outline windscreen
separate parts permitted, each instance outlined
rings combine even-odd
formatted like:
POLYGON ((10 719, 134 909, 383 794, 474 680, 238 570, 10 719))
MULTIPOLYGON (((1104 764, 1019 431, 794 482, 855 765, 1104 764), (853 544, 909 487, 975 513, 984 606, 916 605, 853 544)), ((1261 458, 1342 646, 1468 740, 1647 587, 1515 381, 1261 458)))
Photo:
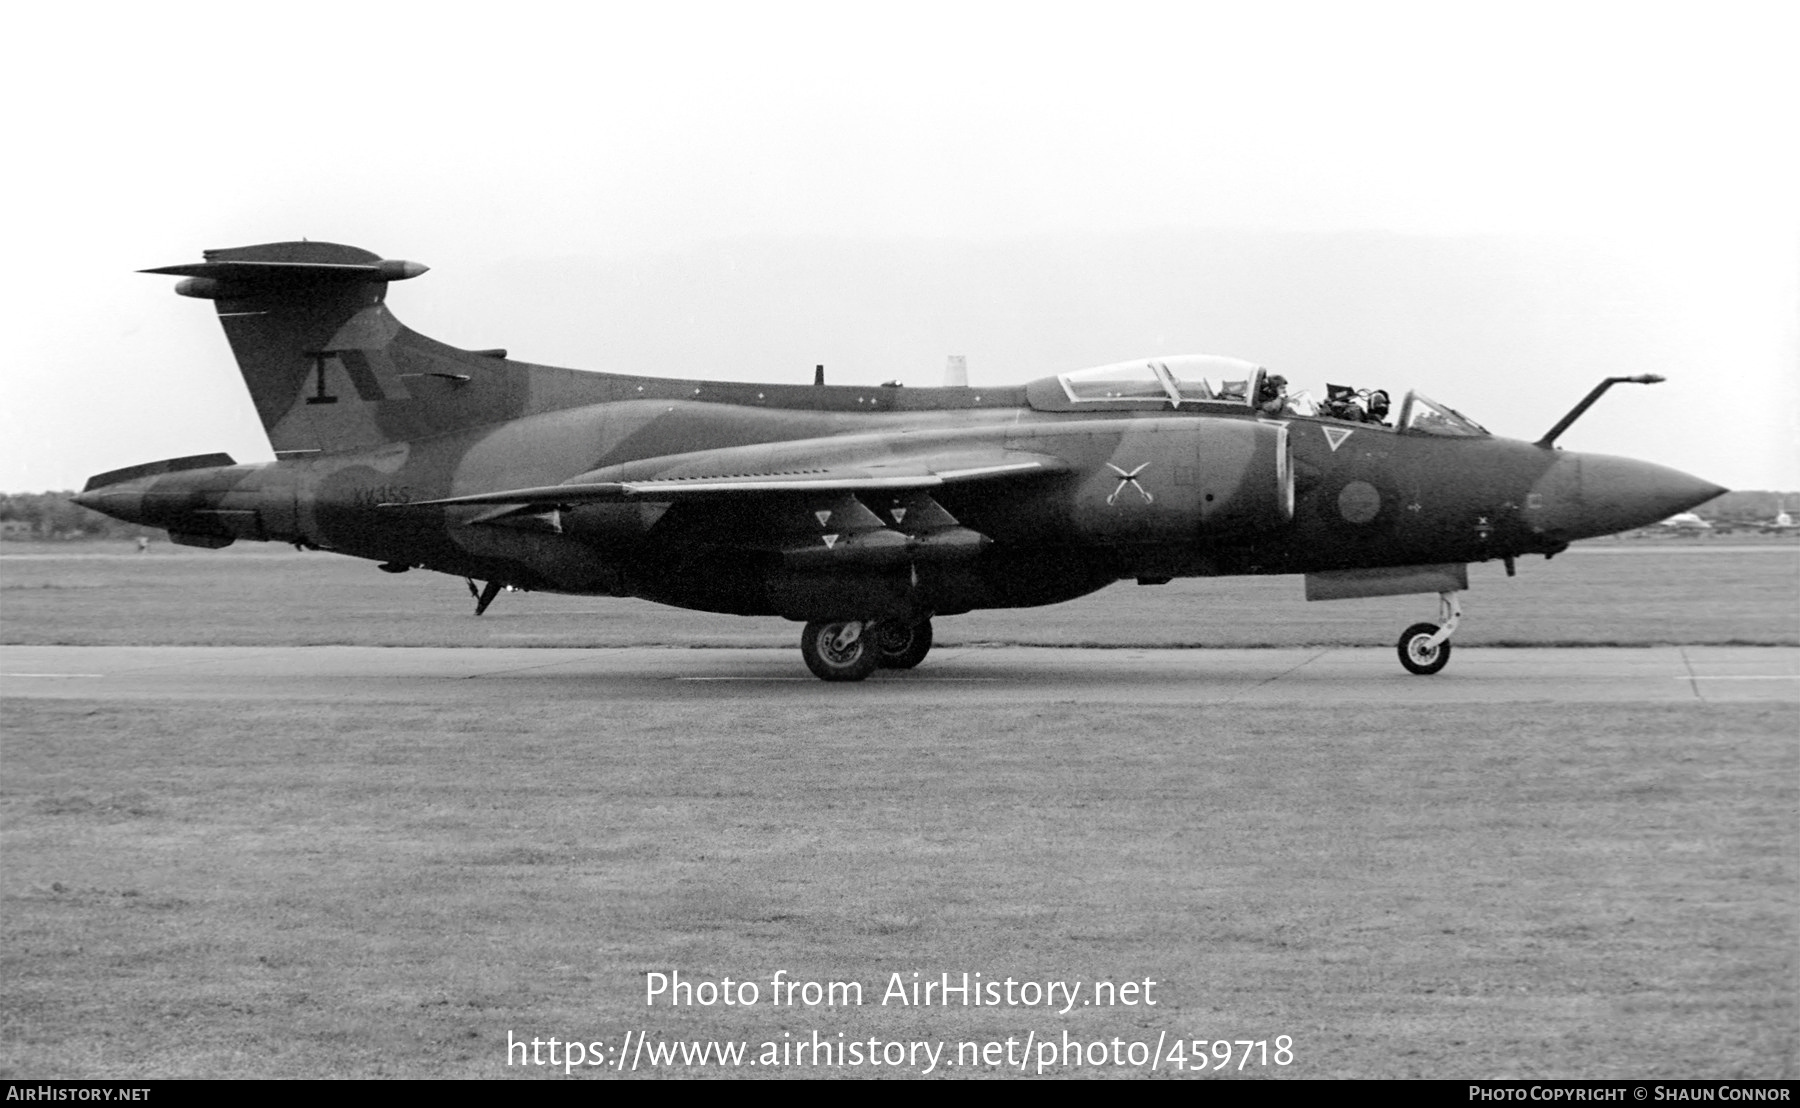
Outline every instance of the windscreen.
POLYGON ((1486 429, 1455 410, 1415 392, 1409 395, 1401 429, 1408 432, 1444 436, 1471 437, 1486 436, 1490 434, 1486 429))

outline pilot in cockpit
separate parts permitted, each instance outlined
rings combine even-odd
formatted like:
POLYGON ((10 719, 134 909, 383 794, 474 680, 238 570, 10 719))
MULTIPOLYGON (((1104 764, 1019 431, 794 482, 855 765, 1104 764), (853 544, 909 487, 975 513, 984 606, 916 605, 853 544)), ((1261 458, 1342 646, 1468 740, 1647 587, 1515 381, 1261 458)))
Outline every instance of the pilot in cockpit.
POLYGON ((1369 392, 1367 403, 1365 421, 1375 423, 1384 427, 1390 425, 1387 419, 1390 408, 1390 400, 1386 390, 1376 389, 1369 392))
POLYGON ((1365 417, 1364 409, 1356 400, 1357 392, 1353 387, 1327 383, 1327 398, 1321 410, 1323 414, 1331 418, 1354 422, 1362 422, 1365 417))
POLYGON ((1387 417, 1390 410, 1390 401, 1387 392, 1381 389, 1359 390, 1349 386, 1327 384, 1327 399, 1321 408, 1321 414, 1344 421, 1370 423, 1387 426, 1387 417))
POLYGON ((1258 410, 1268 415, 1279 415, 1288 409, 1288 399, 1286 393, 1287 380, 1284 376, 1277 374, 1265 376, 1258 389, 1256 404, 1258 410))

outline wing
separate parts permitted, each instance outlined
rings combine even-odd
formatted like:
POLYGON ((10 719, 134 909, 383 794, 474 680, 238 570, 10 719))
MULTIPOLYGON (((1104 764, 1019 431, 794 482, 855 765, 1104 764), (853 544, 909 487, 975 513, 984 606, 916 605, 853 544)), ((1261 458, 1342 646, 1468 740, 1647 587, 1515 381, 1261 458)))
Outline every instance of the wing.
POLYGON ((483 507, 491 509, 463 522, 467 525, 562 530, 561 513, 592 505, 636 502, 667 505, 650 534, 683 545, 725 547, 778 555, 790 567, 897 565, 909 562, 962 560, 976 555, 992 541, 963 525, 931 495, 943 487, 1007 481, 1065 471, 1064 461, 1043 455, 988 450, 977 454, 961 451, 769 472, 717 472, 685 465, 683 475, 600 481, 577 479, 569 483, 385 505, 390 508, 483 507))
POLYGON ((934 488, 949 484, 1060 470, 1064 465, 1057 459, 1035 456, 1025 459, 973 465, 950 465, 935 469, 928 461, 864 466, 844 466, 801 472, 703 475, 623 481, 581 482, 524 488, 397 504, 385 504, 381 507, 412 507, 466 505, 516 505, 549 508, 638 500, 677 501, 693 497, 744 496, 755 494, 902 491, 934 488))

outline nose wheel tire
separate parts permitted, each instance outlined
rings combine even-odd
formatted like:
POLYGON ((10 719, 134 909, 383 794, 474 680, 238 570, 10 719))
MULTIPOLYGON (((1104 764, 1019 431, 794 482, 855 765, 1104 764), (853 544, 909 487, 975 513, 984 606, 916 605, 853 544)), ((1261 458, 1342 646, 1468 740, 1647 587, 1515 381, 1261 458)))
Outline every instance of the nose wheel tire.
POLYGON ((1448 639, 1432 646, 1431 639, 1440 629, 1438 625, 1430 623, 1418 623, 1407 628, 1398 641, 1397 649, 1401 665, 1411 673, 1419 675, 1432 675, 1443 669, 1450 658, 1451 644, 1448 639))
POLYGON ((884 621, 875 627, 875 637, 879 647, 879 664, 882 668, 897 669, 912 669, 922 662, 931 648, 933 641, 932 625, 928 618, 915 623, 910 623, 894 620, 884 621))
POLYGON ((814 621, 807 624, 803 633, 801 647, 804 660, 813 674, 824 681, 859 681, 868 677, 880 664, 880 650, 877 644, 878 630, 874 624, 864 621, 814 621))

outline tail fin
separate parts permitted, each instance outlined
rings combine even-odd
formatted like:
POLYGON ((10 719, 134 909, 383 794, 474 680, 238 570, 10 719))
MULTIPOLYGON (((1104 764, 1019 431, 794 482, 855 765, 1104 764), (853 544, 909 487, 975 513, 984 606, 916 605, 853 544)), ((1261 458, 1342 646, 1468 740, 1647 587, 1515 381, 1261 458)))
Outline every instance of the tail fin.
POLYGON ((143 271, 186 277, 175 289, 179 294, 213 301, 270 443, 279 456, 362 448, 419 437, 508 416, 523 390, 503 370, 504 351, 465 352, 431 340, 404 327, 382 304, 389 283, 423 274, 425 265, 385 259, 362 249, 323 242, 288 242, 206 251, 204 262, 143 271))

